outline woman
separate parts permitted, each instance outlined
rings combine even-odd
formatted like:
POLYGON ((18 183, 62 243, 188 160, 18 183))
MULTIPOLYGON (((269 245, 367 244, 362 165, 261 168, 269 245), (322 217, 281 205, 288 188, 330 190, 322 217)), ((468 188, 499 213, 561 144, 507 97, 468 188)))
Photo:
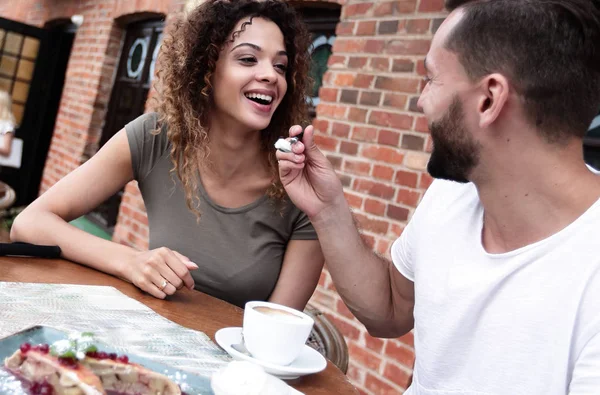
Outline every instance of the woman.
POLYGON ((305 120, 305 95, 308 64, 308 34, 292 8, 284 2, 240 0, 230 1, 207 1, 178 24, 163 45, 158 74, 160 95, 157 113, 145 115, 127 125, 90 160, 64 178, 27 208, 16 220, 11 233, 12 240, 61 246, 64 257, 125 279, 158 298, 173 294, 183 286, 200 290, 241 306, 248 300, 268 300, 302 310, 315 289, 323 264, 323 257, 313 228, 306 216, 290 203, 279 181, 273 144, 290 126, 305 120), (88 212, 119 190, 133 178, 138 181, 148 213, 151 251, 142 252, 89 235, 66 223, 88 212))
POLYGON ((4 90, 0 90, 0 136, 2 136, 0 140, 0 155, 6 157, 10 156, 13 136, 16 122, 12 110, 12 102, 10 94, 4 90))

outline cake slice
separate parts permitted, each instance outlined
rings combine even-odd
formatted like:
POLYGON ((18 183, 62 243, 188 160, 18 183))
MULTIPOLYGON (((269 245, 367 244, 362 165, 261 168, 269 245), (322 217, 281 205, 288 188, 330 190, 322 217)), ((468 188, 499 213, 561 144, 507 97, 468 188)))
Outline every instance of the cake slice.
POLYGON ((79 362, 95 374, 100 380, 104 389, 124 395, 136 395, 140 394, 147 395, 178 395, 182 394, 180 387, 166 376, 148 369, 138 364, 132 363, 128 361, 128 357, 124 355, 109 354, 102 352, 88 352, 83 360, 79 362))
POLYGON ((35 395, 49 394, 62 395, 106 395, 99 378, 88 368, 81 365, 73 358, 63 358, 51 355, 47 344, 32 346, 28 343, 24 343, 11 356, 6 358, 4 364, 7 369, 12 373, 31 384, 29 391, 35 395))

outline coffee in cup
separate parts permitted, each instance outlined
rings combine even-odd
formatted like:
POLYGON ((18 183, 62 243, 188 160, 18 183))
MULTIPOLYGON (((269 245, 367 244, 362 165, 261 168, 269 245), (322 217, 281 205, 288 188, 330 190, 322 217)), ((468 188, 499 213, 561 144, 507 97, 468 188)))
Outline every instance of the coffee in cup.
POLYGON ((285 306, 267 302, 248 302, 245 306, 243 325, 243 337, 246 348, 253 357, 262 361, 280 365, 289 365, 299 356, 309 336, 315 321, 307 314, 285 306))

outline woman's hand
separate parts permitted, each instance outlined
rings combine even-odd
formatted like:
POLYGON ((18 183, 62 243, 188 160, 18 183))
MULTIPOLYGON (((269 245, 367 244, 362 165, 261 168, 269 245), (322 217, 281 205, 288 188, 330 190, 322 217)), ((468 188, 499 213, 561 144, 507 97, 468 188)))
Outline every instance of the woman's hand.
POLYGON ((168 295, 172 295, 178 290, 185 286, 190 289, 194 289, 194 281, 189 271, 198 269, 197 265, 190 261, 190 259, 177 252, 164 247, 148 251, 137 252, 130 261, 125 263, 125 279, 129 281, 142 290, 160 299, 164 299, 168 295))

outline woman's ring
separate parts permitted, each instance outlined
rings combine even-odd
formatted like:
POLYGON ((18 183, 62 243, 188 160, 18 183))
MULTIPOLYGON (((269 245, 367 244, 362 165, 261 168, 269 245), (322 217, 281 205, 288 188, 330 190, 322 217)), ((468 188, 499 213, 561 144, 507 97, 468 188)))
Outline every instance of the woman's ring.
POLYGON ((166 279, 164 279, 162 284, 159 289, 162 291, 167 286, 168 282, 166 279))

